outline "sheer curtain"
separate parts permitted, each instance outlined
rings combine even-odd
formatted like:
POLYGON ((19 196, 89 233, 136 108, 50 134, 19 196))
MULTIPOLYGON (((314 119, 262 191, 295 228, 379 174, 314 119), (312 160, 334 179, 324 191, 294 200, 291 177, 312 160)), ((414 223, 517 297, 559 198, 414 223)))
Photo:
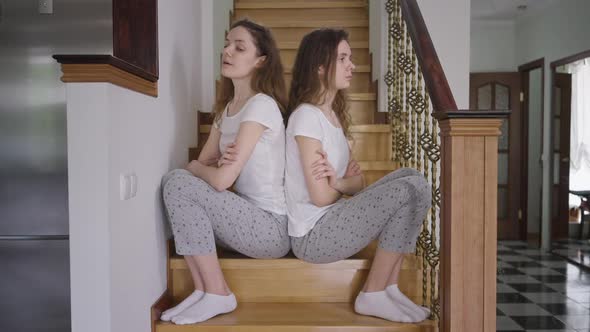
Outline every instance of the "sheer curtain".
POLYGON ((570 189, 575 190, 590 190, 590 58, 588 58, 568 65, 568 70, 572 75, 572 93, 571 116, 570 146, 570 189))

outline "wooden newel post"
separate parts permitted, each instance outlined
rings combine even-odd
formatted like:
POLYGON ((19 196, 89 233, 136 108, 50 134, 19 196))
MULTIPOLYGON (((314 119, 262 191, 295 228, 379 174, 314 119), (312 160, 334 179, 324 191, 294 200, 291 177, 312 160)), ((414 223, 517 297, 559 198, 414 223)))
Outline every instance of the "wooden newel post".
POLYGON ((442 332, 496 332, 496 280, 497 216, 498 138, 503 118, 508 115, 507 111, 482 112, 478 111, 456 111, 452 112, 435 114, 439 121, 441 140, 441 191, 443 195, 441 211, 441 282, 440 287, 442 309, 440 327, 442 332))

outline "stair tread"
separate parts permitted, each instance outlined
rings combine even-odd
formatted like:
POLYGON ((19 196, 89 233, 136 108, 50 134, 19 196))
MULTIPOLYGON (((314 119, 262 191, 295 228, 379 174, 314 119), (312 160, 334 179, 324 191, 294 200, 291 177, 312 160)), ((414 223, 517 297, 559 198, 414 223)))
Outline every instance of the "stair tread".
POLYGON ((368 124, 366 125, 351 125, 348 130, 352 133, 388 133, 392 130, 389 124, 368 124))
MULTIPOLYGON (((282 50, 285 49, 298 49, 300 42, 282 42, 278 41, 277 44, 278 48, 282 50)), ((369 48, 369 42, 367 41, 351 41, 349 44, 352 49, 358 49, 369 48)), ((323 25, 317 25, 320 26, 325 26, 323 25)))
POLYGON ((235 4, 235 9, 250 9, 283 8, 362 8, 367 6, 363 1, 290 1, 282 2, 274 0, 270 1, 259 0, 257 1, 247 1, 249 2, 237 1, 235 4))
POLYGON ((191 325, 178 325, 160 321, 156 323, 156 331, 160 332, 173 331, 212 331, 213 327, 221 331, 225 328, 238 328, 243 327, 245 331, 249 329, 259 331, 263 329, 270 331, 281 328, 299 328, 314 327, 313 331, 318 331, 314 328, 332 328, 356 327, 361 331, 429 331, 437 325, 435 321, 426 321, 416 324, 399 323, 357 314, 353 311, 353 305, 349 303, 323 303, 240 303, 235 311, 215 317, 205 322, 191 325))

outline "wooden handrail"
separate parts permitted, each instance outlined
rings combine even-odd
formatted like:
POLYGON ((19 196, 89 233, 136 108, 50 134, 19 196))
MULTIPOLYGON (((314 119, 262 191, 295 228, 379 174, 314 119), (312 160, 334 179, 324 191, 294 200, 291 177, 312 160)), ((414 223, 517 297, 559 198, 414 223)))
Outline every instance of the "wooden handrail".
POLYGON ((402 17, 404 20, 408 29, 418 61, 423 73, 425 83, 431 99, 434 113, 452 111, 457 111, 457 106, 435 49, 431 38, 424 20, 416 0, 401 0, 402 17))

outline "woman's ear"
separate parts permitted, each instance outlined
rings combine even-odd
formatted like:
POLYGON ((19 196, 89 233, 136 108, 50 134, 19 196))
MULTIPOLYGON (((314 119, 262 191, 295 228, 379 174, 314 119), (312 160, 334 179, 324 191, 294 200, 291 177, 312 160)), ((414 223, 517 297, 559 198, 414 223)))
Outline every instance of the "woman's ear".
POLYGON ((260 68, 265 62, 267 57, 266 56, 262 56, 258 58, 256 62, 256 68, 260 68))
POLYGON ((320 65, 318 69, 318 74, 320 75, 324 75, 325 73, 325 69, 323 65, 320 65))

